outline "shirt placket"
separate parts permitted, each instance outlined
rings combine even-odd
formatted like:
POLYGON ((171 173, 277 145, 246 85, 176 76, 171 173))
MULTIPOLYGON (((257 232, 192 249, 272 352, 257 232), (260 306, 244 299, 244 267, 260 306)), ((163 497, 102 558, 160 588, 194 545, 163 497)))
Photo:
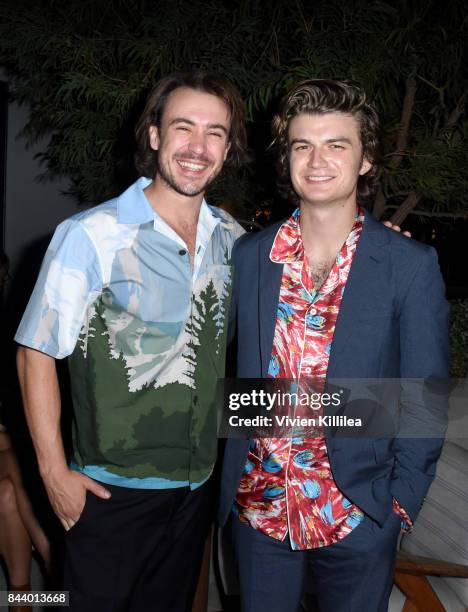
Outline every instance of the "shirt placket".
MULTIPOLYGON (((315 311, 314 304, 319 298, 319 293, 313 290, 312 293, 309 288, 304 282, 304 269, 305 259, 303 259, 300 273, 298 275, 299 278, 295 282, 302 287, 309 299, 310 303, 305 310, 303 317, 303 328, 301 352, 301 356, 297 376, 297 384, 299 390, 302 372, 304 354, 307 336, 307 318, 311 311, 315 311)), ((298 484, 293 472, 291 476, 291 457, 295 449, 293 442, 296 437, 298 438, 302 436, 292 433, 289 443, 287 462, 285 473, 285 492, 286 506, 287 528, 287 533, 291 534, 291 511, 295 511, 290 507, 295 505, 295 502, 291 503, 289 498, 290 494, 294 497, 298 484)), ((293 419, 296 415, 296 410, 294 410, 293 419)), ((302 433, 299 429, 299 434, 302 433)))
MULTIPOLYGON (((186 254, 190 268, 190 310, 189 317, 191 333, 191 340, 196 358, 198 347, 193 331, 194 327, 194 313, 196 297, 195 294, 195 286, 196 284, 195 271, 197 271, 197 278, 201 265, 196 266, 197 251, 203 248, 203 255, 206 251, 206 247, 204 248, 198 244, 198 235, 195 256, 193 261, 188 252, 186 254)), ((189 482, 191 487, 192 481, 191 475, 194 461, 198 451, 198 446, 196 442, 194 433, 195 421, 195 410, 198 400, 198 390, 191 387, 190 394, 190 405, 189 438, 190 446, 189 469, 189 482)), ((211 241, 212 233, 209 238, 211 241)), ((180 255, 183 252, 179 251, 180 255)))

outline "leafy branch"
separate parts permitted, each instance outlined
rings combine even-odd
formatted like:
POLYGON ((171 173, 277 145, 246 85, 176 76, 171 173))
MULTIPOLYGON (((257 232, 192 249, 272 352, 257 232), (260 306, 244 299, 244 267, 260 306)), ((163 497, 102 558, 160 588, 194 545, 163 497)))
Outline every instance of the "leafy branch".
POLYGON ((148 91, 162 75, 174 70, 198 67, 221 72, 237 84, 246 102, 248 125, 257 160, 252 169, 237 173, 227 172, 213 187, 211 197, 215 203, 230 202, 241 216, 252 217, 259 203, 276 199, 272 163, 263 158, 270 137, 268 123, 280 96, 299 80, 314 77, 350 78, 363 85, 382 113, 385 137, 385 168, 382 185, 373 204, 374 216, 401 220, 414 211, 449 213, 468 211, 466 176, 460 171, 468 162, 466 107, 466 44, 468 20, 463 0, 454 0, 442 6, 435 0, 382 0, 378 2, 329 0, 283 2, 279 0, 242 0, 234 5, 228 0, 203 0, 194 4, 178 0, 161 0, 157 3, 139 0, 70 0, 66 4, 57 0, 0 0, 0 62, 10 81, 14 100, 29 107, 29 117, 22 133, 29 143, 48 137, 40 156, 44 169, 43 178, 65 175, 70 179, 70 192, 81 201, 98 202, 117 194, 133 177, 133 127, 148 91))

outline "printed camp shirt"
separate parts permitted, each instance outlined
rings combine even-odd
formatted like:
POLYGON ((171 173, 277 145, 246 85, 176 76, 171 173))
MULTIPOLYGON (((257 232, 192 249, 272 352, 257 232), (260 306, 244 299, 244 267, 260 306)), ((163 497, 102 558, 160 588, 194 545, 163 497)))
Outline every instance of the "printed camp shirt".
MULTIPOLYGON (((292 550, 312 549, 329 545, 342 539, 362 522, 364 513, 341 493, 333 478, 323 432, 315 431, 313 437, 304 437, 299 430, 292 438, 251 439, 248 457, 233 508, 235 513, 252 527, 278 540, 284 540, 288 534, 292 550)), ((343 294, 358 241, 362 231, 365 214, 359 209, 353 228, 342 247, 328 276, 320 288, 316 289, 304 254, 299 223, 299 209, 280 228, 272 246, 270 257, 273 262, 284 265, 273 346, 268 375, 274 378, 325 380, 333 336, 343 294)), ((394 503, 394 509, 399 511, 398 505, 394 503)))
POLYGON ((217 452, 215 391, 218 377, 223 376, 231 284, 231 250, 234 242, 244 231, 229 214, 203 201, 199 215, 194 261, 190 258, 186 245, 174 230, 153 210, 143 191, 152 181, 142 177, 118 197, 67 219, 57 229, 45 256, 36 286, 16 335, 17 342, 59 359, 68 357, 74 410, 73 451, 72 467, 101 482, 131 488, 164 489, 189 486, 194 490, 211 475, 217 452))

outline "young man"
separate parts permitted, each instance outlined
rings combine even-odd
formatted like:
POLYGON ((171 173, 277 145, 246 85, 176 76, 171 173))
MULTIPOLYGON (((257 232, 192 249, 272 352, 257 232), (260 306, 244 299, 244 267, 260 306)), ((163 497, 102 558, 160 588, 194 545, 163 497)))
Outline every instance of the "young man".
MULTIPOLYGON (((295 86, 283 100, 273 124, 284 185, 292 188, 300 206, 288 220, 254 235, 246 235, 237 242, 233 255, 235 270, 233 301, 238 341, 238 376, 242 378, 332 379, 393 378, 444 378, 448 376, 447 304, 434 250, 391 231, 372 219, 360 206, 360 201, 374 190, 379 174, 378 116, 361 89, 342 81, 310 80, 295 86)), ((228 440, 223 468, 220 519, 222 525, 233 510, 232 526, 239 570, 243 611, 291 612, 298 609, 304 589, 307 563, 313 566, 320 612, 361 611, 386 611, 392 582, 397 538, 402 523, 408 528, 416 517, 435 472, 446 415, 438 420, 417 397, 401 392, 401 414, 415 427, 432 425, 440 435, 431 439, 332 437, 322 431, 315 437, 228 440)))
POLYGON ((209 480, 216 457, 215 385, 224 368, 226 317, 230 296, 230 256, 233 243, 243 230, 227 213, 206 204, 203 193, 225 164, 242 163, 246 144, 242 102, 236 89, 222 76, 199 72, 169 75, 160 82, 150 96, 137 128, 137 167, 142 177, 119 197, 69 219, 58 227, 48 249, 34 292, 15 338, 19 342, 18 367, 27 417, 50 503, 67 531, 65 581, 72 610, 126 611, 131 610, 190 610, 199 572, 201 556, 214 506, 209 480), (66 461, 60 430, 60 397, 54 359, 68 357, 74 406, 74 452, 71 466, 66 461))

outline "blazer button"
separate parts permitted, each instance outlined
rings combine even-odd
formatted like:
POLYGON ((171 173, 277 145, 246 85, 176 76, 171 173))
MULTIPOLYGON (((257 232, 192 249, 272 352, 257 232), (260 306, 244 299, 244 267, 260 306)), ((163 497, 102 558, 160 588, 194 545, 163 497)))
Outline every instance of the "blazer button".
POLYGON ((178 253, 179 253, 180 256, 182 256, 186 255, 187 251, 184 249, 180 249, 178 253))

